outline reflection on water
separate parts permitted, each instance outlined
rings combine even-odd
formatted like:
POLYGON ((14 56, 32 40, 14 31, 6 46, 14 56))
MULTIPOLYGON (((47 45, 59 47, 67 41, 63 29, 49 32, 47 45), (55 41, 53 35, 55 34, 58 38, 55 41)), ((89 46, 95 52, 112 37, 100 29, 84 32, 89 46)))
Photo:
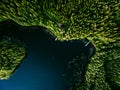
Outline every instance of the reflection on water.
MULTIPOLYGON (((93 55, 89 53, 88 53, 90 49, 84 45, 86 45, 87 44, 83 42, 83 40, 66 41, 60 42, 62 41, 56 41, 54 37, 47 33, 45 33, 45 28, 33 26, 34 27, 26 27, 20 26, 13 22, 9 21, 6 22, 4 22, 0 23, 0 30, 1 36, 4 35, 4 37, 11 37, 12 41, 14 41, 22 45, 24 44, 25 45, 28 47, 28 55, 26 59, 24 60, 23 61, 20 66, 12 76, 10 79, 6 80, 0 81, 0 90, 69 90, 69 86, 68 81, 69 81, 67 77, 73 76, 73 73, 75 73, 71 71, 67 72, 68 60, 70 63, 70 59, 72 62, 74 57, 75 58, 76 56, 80 56, 84 54, 86 57, 86 58, 85 61, 79 62, 82 67, 81 68, 81 72, 85 71, 85 67, 89 57, 86 56, 93 55)), ((84 76, 82 73, 83 77, 80 78, 83 78, 84 76)))

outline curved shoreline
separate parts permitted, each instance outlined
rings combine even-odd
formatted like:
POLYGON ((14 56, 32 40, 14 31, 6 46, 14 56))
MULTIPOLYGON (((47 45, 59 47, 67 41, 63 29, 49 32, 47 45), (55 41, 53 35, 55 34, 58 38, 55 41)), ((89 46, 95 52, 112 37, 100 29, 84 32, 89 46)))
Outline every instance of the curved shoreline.
MULTIPOLYGON (((49 44, 50 44, 51 49, 52 48, 56 48, 54 49, 60 50, 60 52, 57 52, 55 53, 60 55, 58 56, 66 55, 62 58, 64 59, 68 59, 63 62, 67 62, 68 66, 69 66, 68 60, 69 61, 74 61, 74 57, 75 59, 77 55, 78 56, 81 58, 82 62, 80 60, 75 61, 75 63, 79 63, 81 62, 80 67, 78 64, 78 67, 77 67, 74 64, 74 68, 76 68, 77 71, 77 68, 78 68, 82 68, 80 70, 82 71, 80 71, 84 76, 85 72, 84 74, 85 71, 84 70, 86 66, 89 62, 89 58, 91 58, 91 56, 95 53, 91 52, 90 51, 90 47, 94 49, 92 45, 92 43, 90 43, 88 39, 76 40, 71 40, 67 41, 67 40, 62 41, 58 40, 54 40, 57 38, 52 35, 51 34, 48 29, 47 30, 44 26, 43 28, 40 26, 29 26, 31 27, 27 26, 28 27, 24 26, 19 26, 21 25, 16 26, 17 24, 15 22, 11 24, 7 22, 6 23, 5 25, 5 20, 4 22, 4 26, 6 26, 4 30, 7 30, 5 31, 4 31, 4 35, 8 35, 8 37, 11 37, 17 39, 21 41, 20 36, 24 41, 25 36, 27 38, 30 38, 26 36, 24 35, 29 34, 30 34, 30 35, 34 33, 36 36, 40 36, 37 40, 40 40, 40 37, 42 38, 43 37, 39 35, 43 35, 42 34, 48 37, 43 38, 44 40, 49 39, 49 40, 45 42, 51 42, 53 43, 47 43, 49 47, 49 44), (11 27, 14 26, 14 29, 11 27), (81 57, 85 56, 84 57, 84 58, 81 57), (6 27, 9 26, 8 28, 6 27), (83 49, 85 50, 80 50, 83 49), (71 51, 73 50, 74 52, 71 51), (64 51, 66 52, 61 52, 64 51), (23 38, 22 36, 23 34, 23 38), (43 29, 40 29, 41 28, 43 29), (84 54, 81 54, 82 53, 84 54)), ((66 75, 69 75, 69 71, 68 69, 66 72, 66 75)), ((82 80, 83 76, 80 77, 81 80, 80 82, 84 80, 85 79, 83 79, 82 80)), ((76 70, 72 70, 74 69, 72 68, 69 69, 73 71, 74 71, 76 70)), ((69 78, 73 78, 71 77, 70 77, 66 79, 68 79, 69 82, 69 78)), ((28 48, 28 53, 26 54, 29 54, 29 50, 28 48)), ((72 85, 74 82, 75 81, 72 81, 72 85)), ((30 39, 32 39, 32 38, 31 36, 30 39)), ((26 43, 28 42, 23 41, 26 43)), ((73 75, 73 73, 70 74, 73 75)), ((28 47, 29 49, 29 46, 28 47)), ((70 82, 71 84, 71 81, 70 82)))

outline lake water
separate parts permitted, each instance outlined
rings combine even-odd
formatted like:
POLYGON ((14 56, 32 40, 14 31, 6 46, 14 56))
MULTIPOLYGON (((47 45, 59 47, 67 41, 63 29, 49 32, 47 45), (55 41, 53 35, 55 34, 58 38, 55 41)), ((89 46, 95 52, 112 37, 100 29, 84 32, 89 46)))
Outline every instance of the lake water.
MULTIPOLYGON (((64 42, 59 41, 55 41, 55 37, 53 37, 49 34, 45 32, 42 27, 32 26, 34 27, 25 27, 17 25, 16 25, 13 21, 11 25, 11 22, 2 22, 0 25, 1 34, 3 34, 7 37, 12 37, 12 40, 18 43, 27 47, 28 49, 28 55, 23 61, 20 65, 20 66, 12 76, 7 80, 1 80, 0 83, 0 90, 69 90, 69 85, 67 81, 64 76, 66 72, 67 64, 68 66, 68 61, 73 59, 74 57, 82 55, 84 52, 86 56, 87 54, 88 56, 89 49, 87 46, 86 48, 84 44, 81 40, 67 41, 62 41, 64 42), (5 29, 4 30, 4 31, 1 30, 5 29)), ((86 58, 85 63, 81 62, 81 63, 86 64, 86 62, 89 60, 87 59, 86 58)), ((86 65, 82 67, 83 69, 83 71, 86 65)))

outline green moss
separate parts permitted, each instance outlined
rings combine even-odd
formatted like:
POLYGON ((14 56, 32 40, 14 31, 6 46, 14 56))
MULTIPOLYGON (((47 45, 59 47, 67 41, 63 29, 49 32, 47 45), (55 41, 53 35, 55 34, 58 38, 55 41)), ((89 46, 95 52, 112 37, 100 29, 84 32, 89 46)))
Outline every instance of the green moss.
POLYGON ((119 77, 116 76, 120 74, 119 73, 120 69, 118 64, 116 63, 120 63, 119 51, 120 45, 120 29, 118 21, 119 21, 120 3, 118 0, 106 0, 108 1, 102 0, 54 0, 50 0, 50 2, 48 2, 48 0, 41 1, 37 0, 19 0, 21 1, 13 0, 2 0, 0 3, 0 21, 4 20, 11 19, 18 23, 19 24, 24 26, 28 26, 39 25, 47 27, 50 31, 52 33, 58 37, 58 39, 63 40, 68 40, 85 38, 85 37, 89 39, 96 47, 96 55, 92 58, 87 70, 86 75, 86 81, 79 86, 81 87, 76 90, 87 90, 91 89, 96 90, 103 90, 103 88, 110 90, 110 88, 107 81, 105 81, 107 77, 111 83, 117 83, 114 85, 120 86, 119 81, 120 81, 119 77), (58 25, 58 24, 62 24, 66 26, 62 30, 58 25), (110 62, 106 65, 105 63, 106 61, 110 62), (113 59, 116 58, 117 56, 117 59, 113 59))
POLYGON ((3 41, 1 41, 0 44, 0 77, 1 81, 3 79, 8 79, 16 69, 19 65, 25 56, 26 51, 25 48, 19 46, 15 44, 7 43, 3 41))

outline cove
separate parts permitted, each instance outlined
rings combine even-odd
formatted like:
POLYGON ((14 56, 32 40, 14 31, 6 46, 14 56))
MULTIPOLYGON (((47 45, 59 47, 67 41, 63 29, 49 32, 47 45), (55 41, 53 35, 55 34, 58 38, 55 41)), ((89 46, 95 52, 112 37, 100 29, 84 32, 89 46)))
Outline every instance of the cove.
POLYGON ((10 39, 14 41, 15 42, 24 45, 28 48, 28 54, 26 57, 12 76, 7 80, 1 80, 0 83, 0 90, 70 90, 70 86, 74 86, 74 83, 82 82, 84 79, 84 77, 87 65, 89 63, 89 59, 95 52, 95 48, 92 43, 88 42, 90 41, 86 39, 79 40, 65 41, 54 40, 57 38, 46 31, 46 28, 38 26, 31 26, 27 27, 25 26, 21 26, 14 22, 10 20, 11 21, 4 21, 0 23, 0 35, 2 39, 12 38, 10 39), (78 77, 79 81, 75 80, 74 75, 73 75, 76 71, 81 73, 79 79, 78 77), (81 60, 76 60, 79 56, 81 60))

